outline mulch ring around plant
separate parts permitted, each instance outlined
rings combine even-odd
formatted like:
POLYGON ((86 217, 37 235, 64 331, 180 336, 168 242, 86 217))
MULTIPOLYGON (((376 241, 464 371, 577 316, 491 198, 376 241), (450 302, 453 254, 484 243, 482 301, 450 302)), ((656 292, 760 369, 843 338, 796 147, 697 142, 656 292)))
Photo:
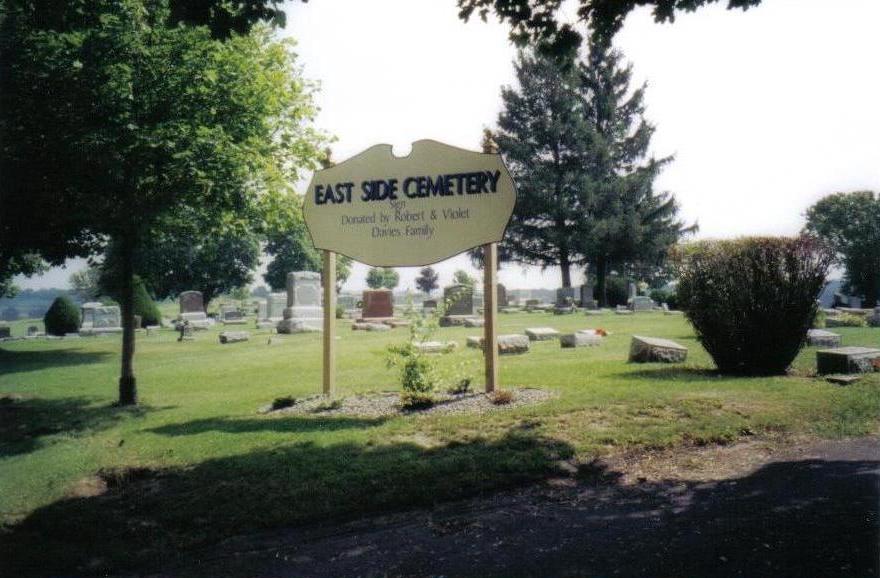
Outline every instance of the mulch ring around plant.
POLYGON ((402 408, 399 393, 393 392, 371 393, 330 400, 322 396, 317 396, 287 401, 293 404, 286 407, 275 409, 270 405, 259 409, 260 413, 271 415, 359 416, 364 417, 377 417, 403 415, 479 414, 540 403, 556 397, 558 394, 535 388, 511 388, 502 391, 512 393, 512 399, 499 404, 499 396, 477 392, 458 394, 439 393, 435 395, 435 403, 429 407, 418 409, 402 408))

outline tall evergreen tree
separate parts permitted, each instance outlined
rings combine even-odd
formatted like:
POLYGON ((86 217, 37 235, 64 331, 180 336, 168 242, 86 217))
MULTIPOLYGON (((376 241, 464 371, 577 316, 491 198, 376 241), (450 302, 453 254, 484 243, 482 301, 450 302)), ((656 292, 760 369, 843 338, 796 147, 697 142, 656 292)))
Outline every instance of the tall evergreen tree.
POLYGON ((597 278, 597 292, 600 303, 606 304, 606 278, 611 265, 638 262, 656 266, 665 259, 668 249, 685 234, 696 230, 696 225, 686 226, 678 217, 679 205, 671 193, 654 191, 654 182, 662 169, 672 161, 672 156, 658 159, 649 155, 650 142, 656 128, 644 117, 645 84, 631 91, 632 66, 624 63, 622 54, 603 42, 592 42, 587 57, 578 64, 579 81, 578 86, 584 117, 589 127, 592 147, 586 167, 585 196, 588 210, 581 222, 581 234, 578 238, 578 249, 590 262, 597 278))
POLYGON ((551 60, 521 52, 515 67, 519 88, 505 87, 502 91, 503 111, 500 115, 494 139, 517 186, 517 203, 499 252, 506 259, 541 267, 560 266, 563 286, 571 287, 571 268, 585 262, 584 255, 578 252, 577 243, 581 220, 586 210, 584 203, 584 165, 591 151, 592 135, 581 111, 582 105, 576 89, 578 78, 574 69, 561 70, 551 60))

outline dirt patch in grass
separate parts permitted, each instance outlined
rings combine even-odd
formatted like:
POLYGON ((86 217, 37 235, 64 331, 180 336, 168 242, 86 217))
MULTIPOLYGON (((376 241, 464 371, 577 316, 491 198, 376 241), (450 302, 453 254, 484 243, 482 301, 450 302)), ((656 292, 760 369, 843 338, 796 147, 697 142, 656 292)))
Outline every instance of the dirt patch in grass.
POLYGON ((401 415, 480 414, 541 403, 557 396, 553 393, 535 388, 518 388, 508 390, 513 398, 503 404, 496 404, 494 395, 481 393, 447 394, 437 394, 435 403, 429 407, 417 410, 411 410, 402 407, 399 394, 395 392, 365 394, 337 399, 330 402, 320 395, 299 400, 289 407, 273 410, 271 406, 264 407, 259 412, 270 415, 306 415, 339 416, 382 417, 401 415))

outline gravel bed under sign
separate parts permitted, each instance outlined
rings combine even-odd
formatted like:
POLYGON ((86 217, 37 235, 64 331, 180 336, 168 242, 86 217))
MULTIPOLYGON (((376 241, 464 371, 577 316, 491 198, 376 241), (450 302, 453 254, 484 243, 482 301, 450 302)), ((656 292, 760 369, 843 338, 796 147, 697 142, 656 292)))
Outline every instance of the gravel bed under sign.
POLYGON ((269 405, 261 409, 260 413, 275 415, 353 416, 370 417, 383 417, 401 415, 477 414, 540 403, 556 397, 555 393, 533 388, 510 388, 515 397, 511 402, 499 405, 493 404, 489 396, 481 392, 454 394, 440 393, 436 394, 437 401, 431 408, 416 410, 406 410, 401 408, 399 394, 394 392, 364 394, 331 400, 319 395, 297 400, 294 405, 273 411, 269 405))

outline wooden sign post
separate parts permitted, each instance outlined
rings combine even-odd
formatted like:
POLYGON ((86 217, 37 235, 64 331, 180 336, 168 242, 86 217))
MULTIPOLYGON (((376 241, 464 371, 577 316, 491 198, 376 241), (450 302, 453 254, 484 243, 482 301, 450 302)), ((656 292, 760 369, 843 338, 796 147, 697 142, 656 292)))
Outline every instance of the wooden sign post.
POLYGON ((335 322, 336 300, 336 254, 328 250, 323 250, 323 296, 324 308, 323 331, 323 394, 328 397, 333 395, 335 390, 335 322))
POLYGON ((497 337, 497 242, 502 239, 516 201, 514 183, 499 154, 470 151, 428 140, 414 142, 410 155, 395 158, 390 145, 375 145, 357 155, 314 174, 304 200, 303 215, 315 247, 323 251, 324 319, 323 392, 331 396, 335 388, 335 256, 340 253, 371 266, 390 267, 423 266, 438 262, 475 247, 483 246, 485 257, 484 339, 486 391, 490 392, 499 387, 497 337))
POLYGON ((485 368, 485 393, 491 393, 500 385, 499 380, 497 333, 497 243, 490 243, 483 246, 484 264, 484 347, 483 345, 485 368))

